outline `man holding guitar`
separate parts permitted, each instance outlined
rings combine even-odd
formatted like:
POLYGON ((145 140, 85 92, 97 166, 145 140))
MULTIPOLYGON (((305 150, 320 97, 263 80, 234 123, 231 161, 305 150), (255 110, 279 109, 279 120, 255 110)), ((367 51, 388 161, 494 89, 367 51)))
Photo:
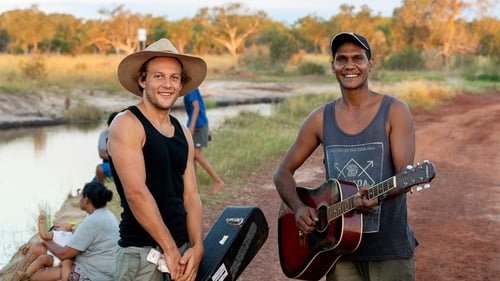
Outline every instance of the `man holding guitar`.
MULTIPOLYGON (((372 50, 364 36, 354 33, 343 32, 334 36, 331 42, 332 58, 331 67, 339 84, 342 97, 317 108, 305 119, 296 139, 274 172, 274 181, 276 188, 284 203, 293 215, 297 231, 288 231, 281 226, 282 237, 294 237, 298 245, 308 244, 311 252, 279 250, 283 270, 288 277, 300 279, 321 279, 325 273, 317 274, 324 270, 329 281, 389 281, 414 280, 414 252, 417 242, 408 223, 407 215, 406 192, 410 190, 409 185, 404 188, 384 188, 374 196, 369 187, 392 177, 414 163, 415 137, 411 113, 406 103, 396 98, 373 91, 368 87, 368 76, 373 67, 372 50), (340 209, 356 209, 336 221, 338 229, 333 229, 334 224, 328 225, 322 217, 322 208, 307 203, 299 193, 294 177, 295 172, 321 143, 323 147, 326 178, 344 180, 344 184, 337 182, 333 186, 327 185, 329 197, 344 201, 340 209), (350 250, 343 251, 336 246, 343 242, 351 245, 350 250), (293 256, 304 256, 307 264, 301 265, 293 256), (354 225, 359 225, 359 233, 356 238, 356 228, 351 229, 354 220, 354 225), (335 238, 326 243, 333 232, 335 238), (355 188, 349 188, 349 183, 355 183, 355 188), (355 237, 352 241, 344 241, 350 237, 355 237), (342 200, 349 196, 350 200, 342 200)), ((332 213, 328 207, 328 218, 332 213)))

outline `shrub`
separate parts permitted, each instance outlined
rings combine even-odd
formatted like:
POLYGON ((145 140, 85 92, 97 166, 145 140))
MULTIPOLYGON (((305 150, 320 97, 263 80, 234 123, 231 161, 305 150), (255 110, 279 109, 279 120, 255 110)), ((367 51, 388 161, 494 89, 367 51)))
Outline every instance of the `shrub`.
POLYGON ((277 65, 279 67, 284 68, 289 61, 293 55, 297 53, 299 49, 297 41, 291 34, 287 34, 281 33, 276 32, 270 41, 270 59, 273 65, 277 65))
POLYGON ((27 61, 23 61, 20 63, 20 67, 22 72, 25 76, 31 80, 36 81, 40 81, 46 78, 47 77, 46 66, 45 61, 43 57, 38 55, 34 55, 27 61))
POLYGON ((453 67, 461 70, 461 76, 469 81, 500 82, 500 72, 498 66, 499 61, 494 59, 490 57, 472 56, 455 56, 453 63, 453 67))
POLYGON ((269 55, 269 50, 264 47, 255 46, 251 46, 239 59, 239 64, 242 65, 250 70, 258 71, 268 69, 270 68, 269 55))
POLYGON ((100 120, 103 112, 98 107, 91 105, 86 105, 78 104, 74 106, 71 106, 71 101, 67 98, 66 103, 68 104, 63 116, 64 119, 69 121, 72 123, 77 123, 96 122, 100 120))
POLYGON ((323 65, 315 63, 315 62, 308 61, 299 65, 298 70, 300 74, 305 75, 325 75, 326 72, 324 67, 323 66, 323 65))
POLYGON ((384 67, 391 70, 421 70, 425 69, 425 62, 423 58, 413 49, 407 49, 393 55, 384 63, 384 67))

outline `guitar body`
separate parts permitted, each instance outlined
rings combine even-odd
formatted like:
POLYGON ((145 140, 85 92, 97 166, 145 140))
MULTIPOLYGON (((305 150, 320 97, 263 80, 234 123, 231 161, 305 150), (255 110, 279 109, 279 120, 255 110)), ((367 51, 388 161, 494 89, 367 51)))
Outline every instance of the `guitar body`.
POLYGON ((297 187, 297 191, 303 203, 317 210, 320 219, 314 232, 307 234, 301 232, 297 227, 295 221, 295 214, 282 202, 278 222, 278 241, 280 262, 284 274, 290 278, 306 280, 319 280, 334 267, 335 263, 341 256, 355 251, 361 242, 362 230, 362 214, 351 212, 341 215, 336 219, 328 221, 326 209, 330 206, 356 194, 358 188, 354 183, 331 179, 314 189, 297 187))
MULTIPOLYGON (((287 277, 306 280, 319 280, 332 269, 339 258, 356 250, 361 242, 363 223, 361 214, 355 212, 355 195, 359 190, 354 183, 340 180, 330 179, 317 188, 313 189, 297 187, 297 194, 304 204, 317 210, 319 220, 316 224, 316 228, 312 233, 306 234, 301 232, 297 227, 295 221, 295 214, 282 202, 278 219, 278 244, 279 256, 282 270, 287 277)), ((396 175, 366 189, 363 194, 368 200, 381 196, 393 189, 398 188, 408 191, 409 187, 421 184, 424 186, 417 186, 417 191, 430 188, 429 182, 435 177, 435 165, 426 160, 421 164, 407 167, 396 175)))

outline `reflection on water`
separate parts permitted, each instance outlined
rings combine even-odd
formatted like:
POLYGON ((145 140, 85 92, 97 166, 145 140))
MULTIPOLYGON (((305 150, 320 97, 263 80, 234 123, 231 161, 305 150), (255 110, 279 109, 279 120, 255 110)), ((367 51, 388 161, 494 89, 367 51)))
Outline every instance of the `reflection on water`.
MULTIPOLYGON (((0 179, 0 236, 1 242, 0 253, 13 254, 18 246, 27 241, 36 230, 36 217, 41 206, 55 213, 60 207, 67 196, 92 178, 95 167, 99 160, 97 152, 97 140, 99 132, 103 129, 103 125, 96 126, 91 127, 73 126, 60 126, 18 131, 16 136, 0 142, 0 158, 2 162, 2 175, 0 179)), ((4 255, 0 255, 0 265, 6 262, 4 255)))
MULTIPOLYGON (((20 129, 4 131, 0 131, 0 157, 2 165, 0 180, 0 242, 0 269, 4 266, 20 245, 26 242, 36 231, 36 220, 40 207, 45 210, 50 209, 53 213, 57 212, 69 193, 73 194, 94 176, 95 167, 99 160, 97 149, 98 134, 105 128, 107 124, 100 124, 91 126, 60 126, 30 129, 20 129)), ((271 115, 271 105, 256 104, 258 105, 246 105, 215 109, 211 109, 207 111, 211 129, 217 129, 225 118, 234 116, 243 110, 257 111, 263 115, 271 115)), ((173 113, 182 123, 186 124, 186 116, 183 110, 173 113)))

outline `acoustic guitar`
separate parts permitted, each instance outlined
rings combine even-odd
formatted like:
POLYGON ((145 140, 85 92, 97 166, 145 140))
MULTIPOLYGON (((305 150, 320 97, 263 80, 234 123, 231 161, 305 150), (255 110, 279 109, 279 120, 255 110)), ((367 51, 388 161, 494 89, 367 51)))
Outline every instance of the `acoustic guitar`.
MULTIPOLYGON (((296 225, 294 212, 283 202, 280 207, 278 222, 278 243, 280 263, 283 272, 288 278, 307 280, 319 280, 330 271, 341 256, 355 251, 361 242, 363 217, 361 213, 355 211, 354 199, 358 189, 356 183, 334 179, 329 179, 317 188, 311 188, 297 187, 298 194, 303 203, 317 210, 319 220, 316 225, 315 231, 307 234, 300 231, 296 225)), ((398 188, 407 189, 417 185, 417 192, 430 187, 430 181, 435 177, 435 166, 427 160, 420 164, 410 166, 396 175, 380 183, 371 186, 365 194, 368 200, 383 195, 393 189, 398 188)))

